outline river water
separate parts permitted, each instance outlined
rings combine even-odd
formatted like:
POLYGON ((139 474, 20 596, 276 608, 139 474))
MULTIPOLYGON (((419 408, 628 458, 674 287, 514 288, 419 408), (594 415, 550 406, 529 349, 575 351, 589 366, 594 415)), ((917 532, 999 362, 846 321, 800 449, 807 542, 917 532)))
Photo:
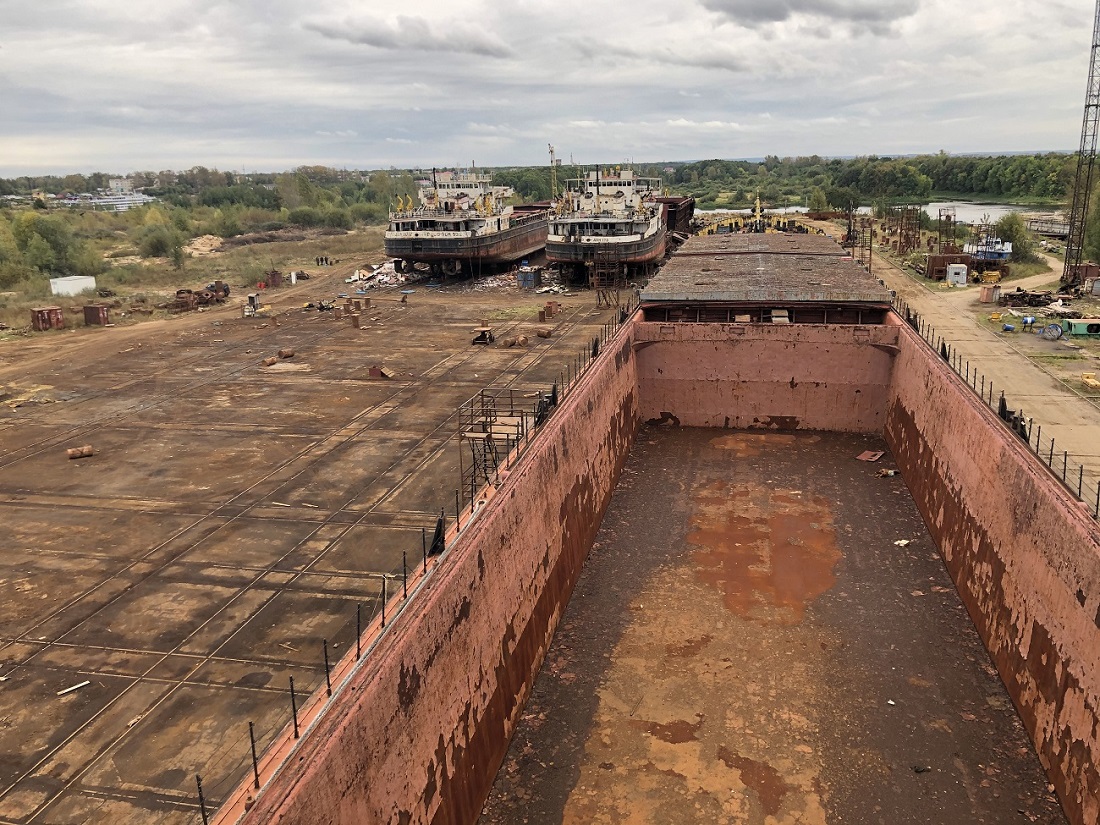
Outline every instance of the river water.
POLYGON ((1019 212, 1053 217, 1060 216, 1062 210, 1054 208, 1012 204, 988 204, 960 201, 939 201, 927 204, 924 208, 927 214, 934 220, 938 218, 940 208, 954 207, 956 211, 956 221, 960 223, 994 223, 1007 214, 1014 212, 1019 212))
MULTIPOLYGON (((924 211, 934 220, 938 219, 940 208, 954 207, 957 222, 969 224, 980 223, 994 223, 1006 214, 1016 212, 1061 218, 1063 210, 1056 208, 1016 204, 986 204, 978 202, 960 201, 936 201, 924 205, 924 211)), ((766 209, 769 214, 795 214, 807 212, 807 208, 799 206, 766 209)), ((734 210, 697 210, 695 214, 751 214, 752 209, 736 209, 734 210)), ((859 207, 859 212, 865 214, 871 212, 871 207, 859 207)))

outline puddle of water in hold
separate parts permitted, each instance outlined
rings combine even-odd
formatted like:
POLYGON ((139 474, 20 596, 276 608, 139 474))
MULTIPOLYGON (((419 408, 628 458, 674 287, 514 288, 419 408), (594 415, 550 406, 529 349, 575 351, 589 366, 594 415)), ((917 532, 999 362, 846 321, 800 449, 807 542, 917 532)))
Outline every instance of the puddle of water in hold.
POLYGON ((693 555, 698 578, 722 592, 727 609, 743 617, 761 619, 759 608, 765 604, 781 609, 776 618, 782 624, 797 624, 802 620, 807 604, 835 585, 835 566, 841 557, 832 527, 832 515, 826 499, 799 495, 748 484, 731 485, 719 480, 694 492, 692 526, 686 542, 698 548, 693 555))
POLYGON ((820 436, 812 435, 801 435, 777 433, 761 433, 739 432, 734 434, 718 437, 710 442, 711 446, 718 449, 730 451, 738 458, 749 458, 759 456, 766 450, 773 450, 780 447, 793 445, 797 441, 808 444, 815 443, 820 440, 820 436))
POLYGON ((779 812, 783 799, 792 789, 783 779, 780 773, 772 765, 743 757, 721 745, 718 750, 718 758, 730 768, 738 771, 743 784, 755 792, 766 816, 776 816, 779 812))
POLYGON ((700 716, 699 720, 694 724, 684 720, 678 720, 665 724, 641 720, 633 720, 632 725, 646 732, 655 738, 670 744, 683 744, 697 739, 696 735, 705 720, 700 716))

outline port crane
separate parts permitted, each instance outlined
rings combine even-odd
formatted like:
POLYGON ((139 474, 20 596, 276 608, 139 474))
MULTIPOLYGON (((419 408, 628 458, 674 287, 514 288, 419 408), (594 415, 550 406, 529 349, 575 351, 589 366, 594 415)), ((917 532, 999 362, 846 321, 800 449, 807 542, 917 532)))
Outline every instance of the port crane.
POLYGON ((1085 234, 1094 179, 1098 131, 1100 124, 1100 25, 1100 0, 1097 0, 1091 46, 1090 62, 1081 136, 1070 214, 1064 266, 1061 282, 1067 286, 1077 286, 1083 283, 1081 267, 1085 234))

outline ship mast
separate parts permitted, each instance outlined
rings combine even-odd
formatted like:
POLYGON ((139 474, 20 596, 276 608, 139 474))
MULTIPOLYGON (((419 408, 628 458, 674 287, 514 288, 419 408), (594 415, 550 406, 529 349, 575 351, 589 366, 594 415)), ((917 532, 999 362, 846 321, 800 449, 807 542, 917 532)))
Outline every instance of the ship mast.
POLYGON ((549 148, 550 164, 550 177, 551 201, 556 201, 557 197, 557 171, 555 154, 555 150, 552 144, 548 144, 549 148))

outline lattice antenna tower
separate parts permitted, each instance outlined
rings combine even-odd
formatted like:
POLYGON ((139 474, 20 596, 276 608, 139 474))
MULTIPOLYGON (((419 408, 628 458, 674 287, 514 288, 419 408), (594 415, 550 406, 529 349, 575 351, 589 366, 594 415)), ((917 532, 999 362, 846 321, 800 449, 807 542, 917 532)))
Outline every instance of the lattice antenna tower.
POLYGON ((1098 127, 1100 123, 1100 44, 1100 0, 1097 0, 1092 38, 1089 73, 1072 204, 1069 218, 1070 222, 1062 282, 1068 284, 1075 284, 1080 280, 1079 271, 1082 256, 1090 196, 1093 184, 1097 145, 1098 127))

